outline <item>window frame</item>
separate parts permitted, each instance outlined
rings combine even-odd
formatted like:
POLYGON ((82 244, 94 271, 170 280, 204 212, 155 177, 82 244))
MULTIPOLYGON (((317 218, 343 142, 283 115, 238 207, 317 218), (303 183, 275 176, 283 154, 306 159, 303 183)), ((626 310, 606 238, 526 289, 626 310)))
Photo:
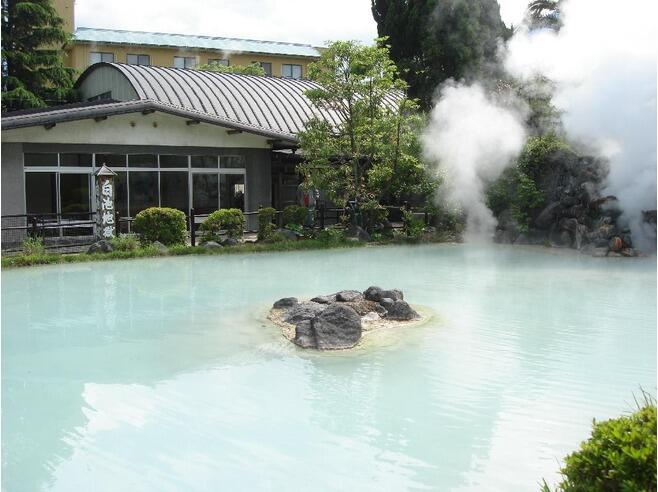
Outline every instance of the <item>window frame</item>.
POLYGON ((301 64, 287 64, 283 63, 282 66, 281 72, 281 76, 285 78, 290 78, 296 80, 301 80, 303 77, 303 69, 301 64), (294 72, 296 66, 299 70, 299 77, 295 77, 294 72), (286 67, 290 67, 290 75, 286 75, 285 72, 286 67))
POLYGON ((89 65, 93 65, 94 64, 103 62, 110 63, 114 63, 115 60, 115 56, 114 52, 91 51, 90 51, 89 54, 89 65), (100 60, 96 62, 92 62, 92 56, 94 55, 100 55, 100 60), (107 55, 111 56, 111 60, 109 61, 104 59, 107 55))
POLYGON ((150 66, 151 64, 151 58, 149 54, 128 53, 126 56, 126 63, 132 65, 139 65, 150 66), (136 57, 137 62, 135 63, 131 63, 129 57, 136 57), (142 58, 146 58, 146 63, 142 63, 142 58))
POLYGON ((173 67, 175 68, 184 69, 196 68, 198 65, 198 57, 194 56, 176 56, 176 55, 172 58, 174 58, 174 63, 173 67), (176 65, 176 60, 178 59, 182 59, 183 61, 183 66, 181 67, 176 65), (188 65, 188 60, 193 60, 193 65, 188 65))

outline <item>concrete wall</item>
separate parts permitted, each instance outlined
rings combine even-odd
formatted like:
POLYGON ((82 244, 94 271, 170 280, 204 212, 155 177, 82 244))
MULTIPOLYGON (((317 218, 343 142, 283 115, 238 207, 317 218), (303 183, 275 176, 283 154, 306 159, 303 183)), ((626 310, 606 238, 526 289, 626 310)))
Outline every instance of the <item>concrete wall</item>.
MULTIPOLYGON (((247 192, 245 210, 250 211, 257 211, 260 206, 266 207, 271 206, 272 202, 271 191, 271 152, 268 150, 248 149, 244 149, 247 164, 246 173, 246 186, 247 192)), ((250 230, 257 230, 258 226, 258 217, 256 215, 247 217, 247 228, 250 230)))
POLYGON ((1 190, 2 194, 1 201, 1 215, 6 215, 25 214, 24 185, 23 160, 23 145, 19 143, 3 143, 1 150, 1 190))
POLYGON ((270 148, 267 138, 249 133, 228 134, 226 128, 204 123, 187 126, 185 118, 158 112, 145 115, 138 113, 111 116, 104 120, 96 122, 92 119, 60 123, 48 130, 41 126, 28 127, 2 131, 2 142, 63 143, 133 145, 152 145, 212 147, 217 148, 270 148))

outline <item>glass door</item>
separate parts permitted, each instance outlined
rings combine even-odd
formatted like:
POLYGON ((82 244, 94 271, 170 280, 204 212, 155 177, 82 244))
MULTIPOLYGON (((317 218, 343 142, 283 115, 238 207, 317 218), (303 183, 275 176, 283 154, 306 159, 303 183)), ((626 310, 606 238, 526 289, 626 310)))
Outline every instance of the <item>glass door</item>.
POLYGON ((192 174, 192 205, 197 215, 208 214, 219 208, 219 181, 217 173, 200 173, 196 172, 192 174))

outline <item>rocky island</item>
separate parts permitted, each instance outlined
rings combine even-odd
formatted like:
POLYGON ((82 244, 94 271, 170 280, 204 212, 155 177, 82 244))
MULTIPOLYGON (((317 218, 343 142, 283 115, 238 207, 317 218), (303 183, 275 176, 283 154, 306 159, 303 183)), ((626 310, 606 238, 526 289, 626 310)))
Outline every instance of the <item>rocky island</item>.
POLYGON ((417 324, 426 319, 405 301, 403 292, 398 289, 386 289, 372 286, 362 292, 355 290, 343 290, 333 294, 317 296, 307 301, 301 301, 293 297, 283 298, 275 302, 267 317, 281 328, 283 335, 289 340, 302 348, 324 350, 335 350, 352 348, 358 344, 364 334, 384 328, 392 328, 417 324))

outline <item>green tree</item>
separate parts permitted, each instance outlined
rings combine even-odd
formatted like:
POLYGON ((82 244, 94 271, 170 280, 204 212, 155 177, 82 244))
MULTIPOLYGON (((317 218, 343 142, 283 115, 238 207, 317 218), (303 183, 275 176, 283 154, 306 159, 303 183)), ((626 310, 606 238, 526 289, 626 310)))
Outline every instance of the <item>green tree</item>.
POLYGON ((424 109, 430 109, 435 89, 448 78, 469 80, 480 77, 484 74, 497 72, 496 56, 500 40, 507 39, 512 33, 501 20, 499 6, 496 0, 371 0, 372 14, 377 23, 379 36, 388 37, 391 45, 391 57, 409 86, 409 96, 418 99, 424 109))
POLYGON ((431 185, 421 164, 418 137, 421 120, 416 111, 416 103, 403 95, 407 85, 397 77, 397 69, 388 56, 388 47, 380 44, 373 46, 364 46, 352 41, 332 43, 323 53, 319 61, 309 65, 309 76, 320 85, 305 93, 319 111, 334 113, 340 121, 336 126, 321 118, 310 119, 305 130, 299 133, 300 145, 306 161, 297 167, 304 178, 305 187, 323 190, 334 202, 344 202, 349 199, 387 201, 399 199, 403 194, 431 189, 431 185))
POLYGON ((70 39, 70 35, 62 29, 63 22, 49 0, 2 0, 2 111, 46 106, 70 101, 74 97, 73 86, 74 69, 63 66, 63 47, 70 39))
POLYGON ((257 63, 253 63, 249 65, 223 65, 215 63, 199 65, 196 69, 221 73, 227 73, 249 75, 264 76, 265 72, 261 65, 257 63))

